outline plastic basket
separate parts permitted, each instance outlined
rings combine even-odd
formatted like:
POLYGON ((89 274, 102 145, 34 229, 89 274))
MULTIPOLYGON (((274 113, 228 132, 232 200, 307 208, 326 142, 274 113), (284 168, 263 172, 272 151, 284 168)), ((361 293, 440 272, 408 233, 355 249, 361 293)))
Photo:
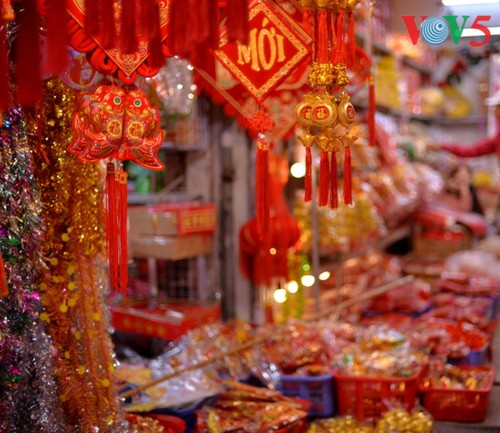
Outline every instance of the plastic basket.
POLYGON ((421 374, 420 370, 411 376, 406 378, 390 378, 346 376, 338 372, 333 373, 336 383, 336 390, 338 414, 344 416, 352 416, 361 421, 379 419, 382 414, 392 406, 399 407, 403 407, 410 412, 413 409, 417 395, 418 384, 421 374))
POLYGON ((470 351, 468 355, 458 358, 448 358, 448 363, 455 365, 464 366, 470 365, 471 366, 480 366, 486 363, 487 359, 489 344, 486 344, 483 348, 476 350, 470 351))
POLYGON ((489 380, 484 389, 474 390, 460 390, 444 388, 436 388, 420 386, 419 390, 422 397, 422 403, 429 413, 437 420, 448 421, 471 422, 482 422, 485 418, 487 413, 489 398, 493 384, 495 373, 495 368, 491 366, 461 366, 460 369, 467 371, 475 372, 480 371, 489 373, 489 380))
POLYGON ((290 397, 299 397, 310 402, 312 406, 309 411, 310 415, 319 416, 330 416, 335 413, 334 392, 334 383, 333 374, 326 374, 318 376, 303 376, 281 375, 277 389, 284 395, 290 397))

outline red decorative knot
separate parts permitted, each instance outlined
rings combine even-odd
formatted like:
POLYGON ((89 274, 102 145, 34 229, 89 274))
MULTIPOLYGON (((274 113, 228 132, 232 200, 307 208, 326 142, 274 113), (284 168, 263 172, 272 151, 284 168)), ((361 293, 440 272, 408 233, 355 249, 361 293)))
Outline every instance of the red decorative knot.
POLYGON ((252 115, 247 118, 247 122, 249 129, 257 135, 273 130, 275 127, 275 122, 273 118, 269 115, 268 110, 264 107, 260 105, 259 112, 252 115))

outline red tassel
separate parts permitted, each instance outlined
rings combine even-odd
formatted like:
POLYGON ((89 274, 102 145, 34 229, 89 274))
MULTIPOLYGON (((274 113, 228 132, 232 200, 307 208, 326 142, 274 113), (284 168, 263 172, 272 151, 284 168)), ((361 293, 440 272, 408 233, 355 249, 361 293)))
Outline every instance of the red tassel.
POLYGON ((337 14, 337 20, 335 28, 337 39, 337 48, 334 52, 333 59, 333 63, 338 64, 338 63, 345 64, 346 62, 346 58, 345 51, 346 53, 345 28, 345 15, 344 11, 339 11, 337 14))
POLYGON ((321 151, 320 168, 320 176, 319 193, 319 197, 318 204, 321 206, 326 206, 328 203, 330 183, 330 172, 328 156, 328 152, 324 150, 321 151))
POLYGON ((312 37, 312 25, 311 21, 312 17, 311 10, 308 8, 304 8, 303 15, 303 20, 302 25, 305 32, 307 34, 312 37))
POLYGON ((7 280, 5 270, 5 268, 2 255, 0 253, 0 298, 6 297, 9 293, 7 280))
POLYGON ((39 48, 40 44, 39 37, 40 20, 37 11, 37 4, 36 0, 24 0, 20 9, 16 16, 17 21, 19 25, 19 30, 15 56, 16 66, 17 102, 23 106, 35 106, 41 97, 40 61, 39 48))
POLYGON ((10 104, 9 69, 9 64, 7 52, 7 42, 6 27, 7 26, 3 25, 0 30, 0 125, 2 124, 1 117, 1 113, 9 108, 10 104))
POLYGON ((126 293, 128 282, 128 238, 127 215, 127 172, 119 169, 116 173, 115 178, 116 179, 119 198, 118 211, 120 212, 119 223, 119 239, 120 243, 119 260, 119 289, 123 296, 126 297, 126 293))
MULTIPOLYGON (((170 24, 169 35, 167 39, 169 43, 169 50, 172 54, 180 56, 188 59, 192 48, 190 44, 194 41, 198 40, 196 33, 200 31, 197 25, 192 25, 193 29, 186 25, 186 19, 193 13, 190 10, 190 0, 171 0, 170 5, 170 24)), ((204 3, 205 0, 200 3, 204 3)), ((202 7, 200 4, 200 10, 202 7)))
POLYGON ((68 36, 65 23, 68 21, 68 12, 66 6, 66 0, 48 0, 47 23, 47 39, 48 49, 46 71, 50 73, 58 74, 64 71, 68 63, 69 58, 68 43, 68 36))
MULTIPOLYGON (((84 3, 85 18, 84 23, 84 28, 89 35, 96 36, 99 34, 101 26, 99 10, 99 0, 85 0, 84 3)), ((62 25, 62 23, 59 24, 62 25)))
POLYGON ((345 147, 344 166, 344 183, 343 188, 344 204, 349 205, 353 205, 352 190, 352 183, 351 160, 351 151, 350 147, 345 147))
POLYGON ((249 25, 249 13, 248 0, 231 0, 226 2, 227 18, 227 33, 230 41, 238 41, 244 45, 248 45, 249 25))
POLYGON ((101 19, 102 25, 102 41, 104 49, 108 49, 116 47, 116 33, 114 0, 100 0, 99 2, 101 19))
POLYGON ((352 11, 350 11, 348 17, 347 43, 347 50, 346 61, 348 68, 353 68, 355 63, 356 42, 355 35, 355 28, 354 15, 352 11))
POLYGON ((376 110, 375 87, 375 81, 374 76, 370 73, 369 82, 369 97, 368 118, 367 120, 369 132, 369 146, 376 146, 376 133, 375 116, 376 110))
POLYGON ((163 66, 165 62, 165 57, 163 53, 161 35, 160 9, 157 0, 144 0, 143 7, 145 14, 143 21, 147 23, 145 35, 148 39, 149 47, 150 66, 154 68, 159 68, 163 66))
POLYGON ((336 14, 332 11, 331 11, 329 16, 330 24, 330 28, 331 58, 333 58, 334 53, 337 46, 336 24, 336 14))
POLYGON ((305 158, 305 169, 306 167, 305 176, 305 193, 304 198, 305 202, 310 202, 312 198, 312 154, 311 147, 307 146, 305 149, 306 153, 305 158))
POLYGON ((121 3, 122 7, 121 12, 121 49, 122 53, 127 54, 135 53, 138 49, 138 45, 136 23, 136 13, 137 9, 136 4, 136 0, 122 0, 121 3))
POLYGON ((330 203, 329 201, 330 208, 334 209, 338 208, 338 173, 337 164, 336 153, 334 150, 331 154, 330 167, 330 203))
POLYGON ((270 217, 269 202, 268 188, 267 188, 269 172, 268 155, 268 145, 264 141, 258 140, 257 144, 256 167, 256 205, 257 227, 258 233, 261 239, 266 239, 269 233, 269 221, 270 217))
POLYGON ((106 201, 107 205, 106 222, 106 230, 107 246, 109 266, 110 288, 110 293, 114 294, 118 292, 119 284, 119 241, 117 219, 117 191, 115 179, 115 168, 114 163, 111 162, 107 164, 106 187, 106 201))
POLYGON ((328 15, 326 9, 322 8, 319 12, 318 17, 318 25, 317 54, 319 63, 326 63, 328 60, 328 38, 329 34, 328 29, 328 15))

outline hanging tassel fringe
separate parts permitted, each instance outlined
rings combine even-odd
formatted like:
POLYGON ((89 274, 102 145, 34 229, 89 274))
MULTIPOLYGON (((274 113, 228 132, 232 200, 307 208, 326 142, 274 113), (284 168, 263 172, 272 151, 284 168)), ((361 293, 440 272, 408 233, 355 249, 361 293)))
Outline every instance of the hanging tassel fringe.
POLYGON ((352 69, 355 63, 356 42, 355 37, 355 30, 354 15, 351 10, 348 14, 348 19, 347 40, 347 44, 346 63, 348 68, 352 69))
POLYGON ((136 4, 136 0, 122 0, 121 19, 122 24, 121 31, 121 51, 125 54, 130 54, 134 53, 138 50, 138 46, 136 22, 136 13, 137 9, 136 4))
POLYGON ((305 169, 306 167, 305 176, 305 193, 304 198, 305 202, 310 202, 312 199, 312 155, 311 146, 307 146, 305 149, 306 154, 305 155, 305 169))
POLYGON ((128 280, 128 252, 127 229, 127 174, 122 170, 116 170, 114 163, 110 162, 107 166, 106 187, 107 185, 107 224, 106 229, 109 265, 110 285, 110 292, 113 294, 121 292, 125 297, 128 280))
POLYGON ((330 167, 330 199, 329 204, 330 208, 334 209, 338 208, 339 201, 338 200, 338 173, 336 153, 334 150, 331 154, 330 167))
POLYGON ((160 9, 157 0, 145 0, 144 8, 146 9, 145 14, 146 16, 144 21, 147 22, 147 33, 146 33, 149 43, 150 66, 154 68, 161 68, 165 62, 165 57, 163 54, 161 34, 160 9))
POLYGON ((337 17, 335 30, 337 38, 337 49, 332 52, 332 59, 334 64, 346 64, 346 51, 345 30, 345 15, 344 11, 340 11, 337 13, 337 17))
POLYGON ((326 63, 328 60, 328 38, 329 34, 328 29, 329 25, 328 20, 328 15, 326 9, 322 8, 319 12, 318 17, 318 42, 317 57, 319 63, 326 63))
POLYGON ((9 73, 9 66, 7 50, 7 45, 6 26, 4 25, 0 30, 0 126, 2 124, 1 116, 3 111, 7 111, 10 105, 10 89, 9 84, 10 80, 9 73))
POLYGON ((303 20, 302 25, 304 30, 307 35, 312 36, 312 21, 311 23, 312 18, 312 14, 310 9, 306 7, 303 12, 303 20))
POLYGON ((327 150, 321 150, 320 169, 320 174, 319 195, 318 204, 321 206, 325 206, 328 204, 330 184, 330 172, 328 154, 327 150))
POLYGON ((68 21, 68 14, 66 6, 66 0, 49 0, 48 4, 47 19, 47 42, 48 46, 47 63, 47 72, 57 74, 62 73, 65 69, 68 63, 69 58, 68 43, 68 36, 65 23, 68 21))
MULTIPOLYGON (((101 29, 100 26, 101 26, 99 4, 100 0, 85 0, 84 3, 85 18, 84 21, 84 28, 89 35, 96 36, 98 35, 101 29)), ((61 22, 60 25, 64 27, 61 22)))
POLYGON ((40 21, 37 9, 37 4, 36 0, 25 0, 23 3, 23 8, 17 13, 16 18, 19 26, 18 37, 15 54, 16 58, 17 102, 24 107, 34 107, 41 97, 40 58, 36 49, 33 56, 33 47, 39 47, 39 35, 40 21))
POLYGON ((245 45, 248 45, 249 27, 249 13, 248 0, 231 0, 226 2, 227 16, 227 32, 229 41, 237 41, 245 45))
POLYGON ((343 188, 344 204, 349 205, 353 205, 352 190, 352 182, 351 151, 350 147, 345 147, 344 166, 344 183, 343 188))
MULTIPOLYGON (((195 25, 192 30, 186 24, 186 17, 190 16, 190 0, 172 0, 170 3, 170 18, 171 28, 168 39, 169 45, 169 50, 172 54, 187 58, 189 58, 189 54, 191 51, 190 45, 197 40, 197 32, 201 31, 198 29, 194 31, 195 25)), ((206 3, 206 0, 202 0, 201 4, 206 3)))
POLYGON ((259 139, 257 143, 256 168, 256 205, 257 227, 258 233, 261 239, 267 238, 269 231, 269 222, 270 216, 268 188, 269 165, 268 160, 268 144, 265 142, 259 139))
POLYGON ((116 47, 116 30, 114 12, 114 0, 101 0, 99 1, 102 26, 102 35, 103 45, 105 49, 116 47))
POLYGON ((3 259, 3 258, 0 253, 0 298, 6 297, 9 293, 7 281, 3 259))
POLYGON ((369 104, 367 116, 369 116, 367 120, 369 132, 369 146, 376 146, 376 131, 375 118, 376 108, 375 85, 375 80, 373 74, 370 74, 369 81, 369 104))

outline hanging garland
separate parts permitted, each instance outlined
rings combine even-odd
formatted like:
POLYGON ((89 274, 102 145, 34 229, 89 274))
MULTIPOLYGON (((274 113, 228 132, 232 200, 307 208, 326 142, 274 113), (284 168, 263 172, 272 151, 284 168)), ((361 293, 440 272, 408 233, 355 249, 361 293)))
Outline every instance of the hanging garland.
POLYGON ((0 398, 0 431, 7 432, 63 433, 68 431, 59 398, 59 394, 54 378, 55 365, 52 358, 52 346, 43 324, 38 318, 45 315, 38 290, 39 274, 42 259, 39 248, 42 241, 40 213, 41 205, 39 193, 33 173, 33 154, 27 138, 26 125, 20 110, 13 110, 3 115, 3 124, 0 128, 0 248, 5 268, 7 291, 0 300, 0 398))
POLYGON ((103 297, 105 282, 104 262, 105 248, 102 205, 103 201, 102 185, 104 181, 104 174, 98 165, 74 164, 74 158, 66 152, 66 145, 72 136, 71 125, 75 101, 75 92, 66 86, 58 79, 52 79, 46 83, 43 107, 37 119, 33 119, 30 125, 35 143, 44 157, 37 160, 37 175, 44 209, 42 216, 46 222, 47 230, 42 251, 46 259, 41 285, 43 301, 47 311, 41 318, 46 322, 55 346, 61 400, 70 421, 78 432, 128 432, 127 427, 120 409, 113 378, 114 362, 113 348, 109 334, 109 322, 103 297))

